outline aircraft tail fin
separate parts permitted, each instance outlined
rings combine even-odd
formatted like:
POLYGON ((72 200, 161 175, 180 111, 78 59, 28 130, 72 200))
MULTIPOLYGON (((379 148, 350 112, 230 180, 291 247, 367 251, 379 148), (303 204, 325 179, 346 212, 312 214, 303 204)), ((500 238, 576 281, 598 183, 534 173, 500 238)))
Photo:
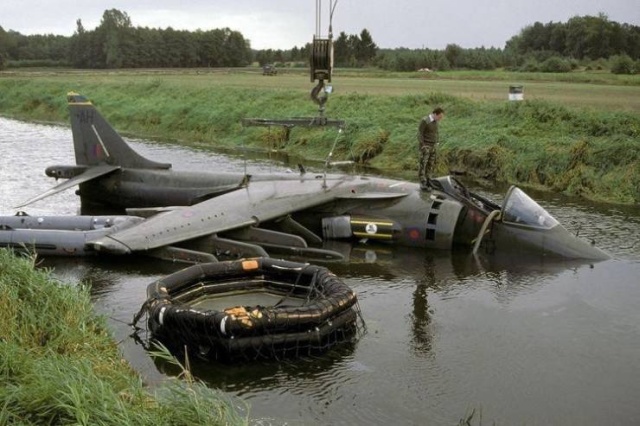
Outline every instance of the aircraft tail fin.
POLYGON ((142 156, 132 149, 98 111, 92 103, 84 96, 74 92, 69 92, 67 96, 75 151, 76 164, 92 166, 105 164, 129 168, 166 169, 170 168, 172 164, 155 162, 142 156))

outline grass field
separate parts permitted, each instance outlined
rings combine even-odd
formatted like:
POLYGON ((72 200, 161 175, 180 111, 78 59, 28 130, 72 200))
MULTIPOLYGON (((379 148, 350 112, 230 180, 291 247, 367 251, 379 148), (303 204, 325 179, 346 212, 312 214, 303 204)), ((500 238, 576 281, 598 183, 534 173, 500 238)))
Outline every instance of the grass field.
MULTIPOLYGON (((573 74, 478 72, 451 72, 423 74, 419 73, 382 73, 378 71, 358 71, 337 69, 334 73, 331 84, 336 96, 349 93, 394 96, 435 92, 477 100, 506 101, 510 84, 524 85, 525 100, 544 100, 570 106, 640 113, 640 76, 619 76, 608 73, 597 72, 573 74)), ((313 86, 306 71, 302 69, 289 69, 274 76, 263 76, 259 70, 249 68, 243 69, 134 70, 112 71, 56 71, 38 70, 0 73, 0 77, 28 76, 40 79, 56 80, 72 78, 78 82, 89 81, 111 84, 125 80, 135 83, 143 82, 160 77, 163 81, 195 88, 213 88, 217 86, 245 88, 269 88, 310 92, 313 86)))

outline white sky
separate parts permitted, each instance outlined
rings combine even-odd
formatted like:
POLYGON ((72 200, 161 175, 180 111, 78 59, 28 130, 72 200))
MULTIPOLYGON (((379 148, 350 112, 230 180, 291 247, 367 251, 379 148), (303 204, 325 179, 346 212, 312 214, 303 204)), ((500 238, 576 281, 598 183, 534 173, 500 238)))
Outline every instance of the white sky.
MULTIPOLYGON (((399 47, 441 49, 452 42, 465 48, 482 47, 504 47, 505 42, 525 27, 536 22, 565 22, 572 17, 604 13, 612 21, 640 26, 640 0, 456 0, 440 1, 392 0, 338 0, 333 19, 334 39, 342 30, 347 34, 359 34, 366 27, 377 46, 385 48, 399 47)), ((5 31, 12 30, 25 34, 57 34, 69 36, 76 30, 76 19, 81 19, 85 29, 91 30, 98 26, 105 10, 117 9, 128 14, 134 26, 193 30, 200 29, 205 30, 228 27, 242 33, 255 49, 288 49, 311 42, 316 31, 316 0, 65 0, 0 0, 0 24, 5 31)), ((329 19, 329 0, 321 0, 321 18, 320 35, 327 36, 329 19)))

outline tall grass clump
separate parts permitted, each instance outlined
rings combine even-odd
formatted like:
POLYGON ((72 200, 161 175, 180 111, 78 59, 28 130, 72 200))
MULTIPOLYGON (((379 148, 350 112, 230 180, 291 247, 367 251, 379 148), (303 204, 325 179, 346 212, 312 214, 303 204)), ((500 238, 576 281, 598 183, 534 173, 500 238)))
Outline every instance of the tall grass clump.
POLYGON ((197 383, 186 383, 172 379, 154 392, 145 389, 140 378, 121 357, 117 346, 111 337, 103 317, 96 316, 91 305, 88 287, 76 288, 55 280, 48 271, 35 269, 34 257, 17 257, 8 250, 0 249, 0 424, 16 424, 147 425, 170 424, 182 425, 201 424, 246 424, 232 403, 219 393, 197 383))
POLYGON ((467 170, 474 175, 504 182, 538 187, 593 199, 633 204, 640 202, 640 190, 637 183, 640 178, 640 118, 628 113, 607 111, 582 111, 543 101, 527 101, 498 106, 487 104, 478 107, 486 119, 473 121, 477 124, 465 132, 474 136, 477 145, 471 150, 469 144, 460 143, 449 151, 445 150, 448 161, 467 170))

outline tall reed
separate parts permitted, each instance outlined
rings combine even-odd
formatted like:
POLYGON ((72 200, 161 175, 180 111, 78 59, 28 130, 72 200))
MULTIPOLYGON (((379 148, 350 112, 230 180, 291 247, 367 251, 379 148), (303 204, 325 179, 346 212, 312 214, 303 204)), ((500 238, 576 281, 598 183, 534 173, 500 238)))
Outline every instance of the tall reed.
POLYGON ((242 402, 229 399, 221 393, 196 382, 188 382, 171 379, 153 391, 144 387, 141 379, 122 358, 103 317, 96 315, 93 310, 87 285, 78 288, 55 280, 49 271, 34 268, 35 257, 17 256, 5 249, 0 249, 0 424, 156 425, 161 424, 189 425, 198 424, 247 424, 246 414, 237 408, 244 406, 242 402))

